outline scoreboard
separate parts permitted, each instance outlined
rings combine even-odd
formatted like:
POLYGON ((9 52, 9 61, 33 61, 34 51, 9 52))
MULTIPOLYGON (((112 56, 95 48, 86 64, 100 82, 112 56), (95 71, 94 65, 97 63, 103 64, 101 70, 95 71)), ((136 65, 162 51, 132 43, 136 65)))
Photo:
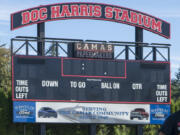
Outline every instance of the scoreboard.
POLYGON ((16 101, 47 101, 70 102, 81 102, 124 103, 139 103, 162 104, 170 104, 170 63, 168 62, 137 61, 125 60, 101 59, 96 59, 61 57, 52 57, 30 56, 20 56, 16 55, 12 57, 12 78, 13 100, 16 101))

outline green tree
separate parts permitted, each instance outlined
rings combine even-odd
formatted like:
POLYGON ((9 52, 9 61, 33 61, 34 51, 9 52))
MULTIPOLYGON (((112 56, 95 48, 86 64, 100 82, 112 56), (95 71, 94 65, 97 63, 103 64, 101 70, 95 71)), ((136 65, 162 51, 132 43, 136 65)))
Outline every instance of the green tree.
POLYGON ((49 56, 58 56, 58 54, 57 50, 56 50, 58 46, 57 47, 56 42, 52 42, 52 44, 50 46, 46 51, 46 55, 49 56))
POLYGON ((11 76, 10 59, 10 49, 0 48, 0 134, 7 134, 8 130, 8 126, 10 122, 11 123, 12 116, 10 111, 11 105, 11 76))

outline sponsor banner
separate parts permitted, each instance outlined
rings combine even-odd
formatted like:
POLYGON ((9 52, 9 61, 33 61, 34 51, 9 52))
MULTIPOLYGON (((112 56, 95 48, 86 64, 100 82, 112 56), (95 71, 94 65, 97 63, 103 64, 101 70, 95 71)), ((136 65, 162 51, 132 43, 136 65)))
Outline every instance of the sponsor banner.
POLYGON ((35 121, 35 111, 36 109, 35 102, 25 102, 19 101, 21 102, 13 102, 13 122, 30 122, 34 123, 35 121))
POLYGON ((154 104, 110 104, 88 103, 71 103, 49 102, 30 102, 18 101, 14 101, 13 104, 13 122, 28 123, 28 122, 35 123, 104 123, 109 124, 107 123, 118 124, 162 124, 165 120, 170 114, 170 105, 154 104))
POLYGON ((11 30, 12 30, 23 27, 28 25, 35 24, 43 22, 58 20, 73 19, 89 19, 102 20, 109 21, 126 24, 142 28, 152 32, 160 35, 166 38, 170 38, 170 24, 167 22, 156 17, 138 11, 123 7, 112 5, 111 5, 96 3, 71 2, 73 3, 60 3, 56 4, 39 6, 40 7, 35 7, 14 13, 11 14, 11 30))
POLYGON ((158 105, 152 104, 150 107, 150 120, 151 122, 149 123, 154 124, 163 124, 163 123, 165 120, 170 114, 170 105, 158 105))
POLYGON ((108 123, 135 124, 149 124, 150 122, 150 118, 149 114, 150 112, 150 105, 146 104, 108 104, 88 103, 70 103, 50 102, 36 102, 36 122, 43 123, 108 123))

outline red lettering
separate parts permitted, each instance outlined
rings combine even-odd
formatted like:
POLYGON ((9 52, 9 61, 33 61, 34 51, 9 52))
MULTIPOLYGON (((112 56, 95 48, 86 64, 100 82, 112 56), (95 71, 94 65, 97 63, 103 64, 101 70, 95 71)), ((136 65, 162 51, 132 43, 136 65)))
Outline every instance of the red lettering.
POLYGON ((113 16, 113 11, 112 13, 113 9, 112 7, 106 7, 105 10, 105 17, 108 18, 112 18, 113 16))
POLYGON ((139 25, 142 25, 142 15, 140 14, 138 15, 139 25))
POLYGON ((149 28, 151 25, 151 18, 149 16, 145 16, 144 14, 143 19, 143 23, 145 27, 149 28))
POLYGON ((161 25, 162 27, 162 22, 161 21, 157 21, 156 23, 156 21, 153 17, 152 20, 152 24, 151 28, 154 30, 157 30, 158 32, 162 32, 161 25))
POLYGON ((46 15, 47 11, 47 8, 41 8, 39 12, 40 12, 40 16, 39 16, 41 20, 43 20, 47 19, 47 13, 46 15))
POLYGON ((131 12, 131 23, 133 23, 137 24, 137 13, 132 11, 131 12))
POLYGON ((114 8, 115 14, 115 19, 119 20, 120 18, 119 14, 123 11, 119 8, 114 8))
POLYGON ((22 18, 22 24, 26 24, 30 22, 30 14, 27 10, 27 12, 24 12, 21 14, 22 18))
POLYGON ((31 13, 31 21, 33 22, 37 21, 39 17, 38 14, 38 10, 36 9, 34 10, 32 10, 31 13))
POLYGON ((128 10, 123 10, 121 18, 122 21, 128 21, 129 22, 130 21, 128 13, 128 10))
POLYGON ((62 8, 61 16, 63 17, 67 16, 67 17, 71 16, 68 5, 63 5, 62 8))
POLYGON ((91 5, 89 5, 89 16, 93 16, 93 6, 91 5))
POLYGON ((71 16, 79 16, 79 9, 78 5, 71 5, 71 16))
POLYGON ((55 6, 51 7, 51 18, 56 18, 60 17, 60 6, 55 6))
POLYGON ((80 5, 80 15, 83 16, 88 16, 88 9, 87 5, 80 5))
POLYGON ((101 15, 101 6, 99 6, 95 5, 94 8, 94 16, 96 17, 100 17, 101 15))

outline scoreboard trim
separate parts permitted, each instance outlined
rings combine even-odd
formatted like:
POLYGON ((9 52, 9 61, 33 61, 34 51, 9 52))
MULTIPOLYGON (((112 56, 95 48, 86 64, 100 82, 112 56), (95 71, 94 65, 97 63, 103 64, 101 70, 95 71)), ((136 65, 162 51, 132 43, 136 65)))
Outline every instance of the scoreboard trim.
MULTIPOLYGON (((130 102, 114 101, 87 101, 71 100, 46 100, 30 99, 15 99, 14 96, 14 63, 13 65, 14 60, 14 56, 12 56, 12 64, 11 62, 12 66, 12 72, 11 70, 12 74, 12 101, 29 101, 50 102, 71 102, 69 103, 73 102, 86 103, 109 103, 130 104, 171 104, 171 69, 170 62, 158 61, 151 61, 135 60, 126 60, 124 61, 133 62, 137 62, 152 63, 165 63, 169 64, 169 71, 170 69, 169 76, 169 82, 170 86, 169 84, 170 90, 170 98, 169 102, 165 103, 157 102, 158 103, 154 102, 130 102)), ((56 57, 38 56, 30 56, 14 55, 17 57, 26 57, 30 58, 34 57, 41 58, 49 58, 60 59, 56 57)), ((125 76, 127 75, 126 73, 125 76)))
POLYGON ((13 101, 29 101, 44 102, 70 102, 74 103, 72 102, 77 103, 115 103, 119 104, 117 103, 122 104, 171 104, 171 102, 164 103, 158 102, 159 103, 151 102, 127 102, 113 101, 86 101, 72 100, 44 100, 30 99, 14 99, 13 97, 13 101))

